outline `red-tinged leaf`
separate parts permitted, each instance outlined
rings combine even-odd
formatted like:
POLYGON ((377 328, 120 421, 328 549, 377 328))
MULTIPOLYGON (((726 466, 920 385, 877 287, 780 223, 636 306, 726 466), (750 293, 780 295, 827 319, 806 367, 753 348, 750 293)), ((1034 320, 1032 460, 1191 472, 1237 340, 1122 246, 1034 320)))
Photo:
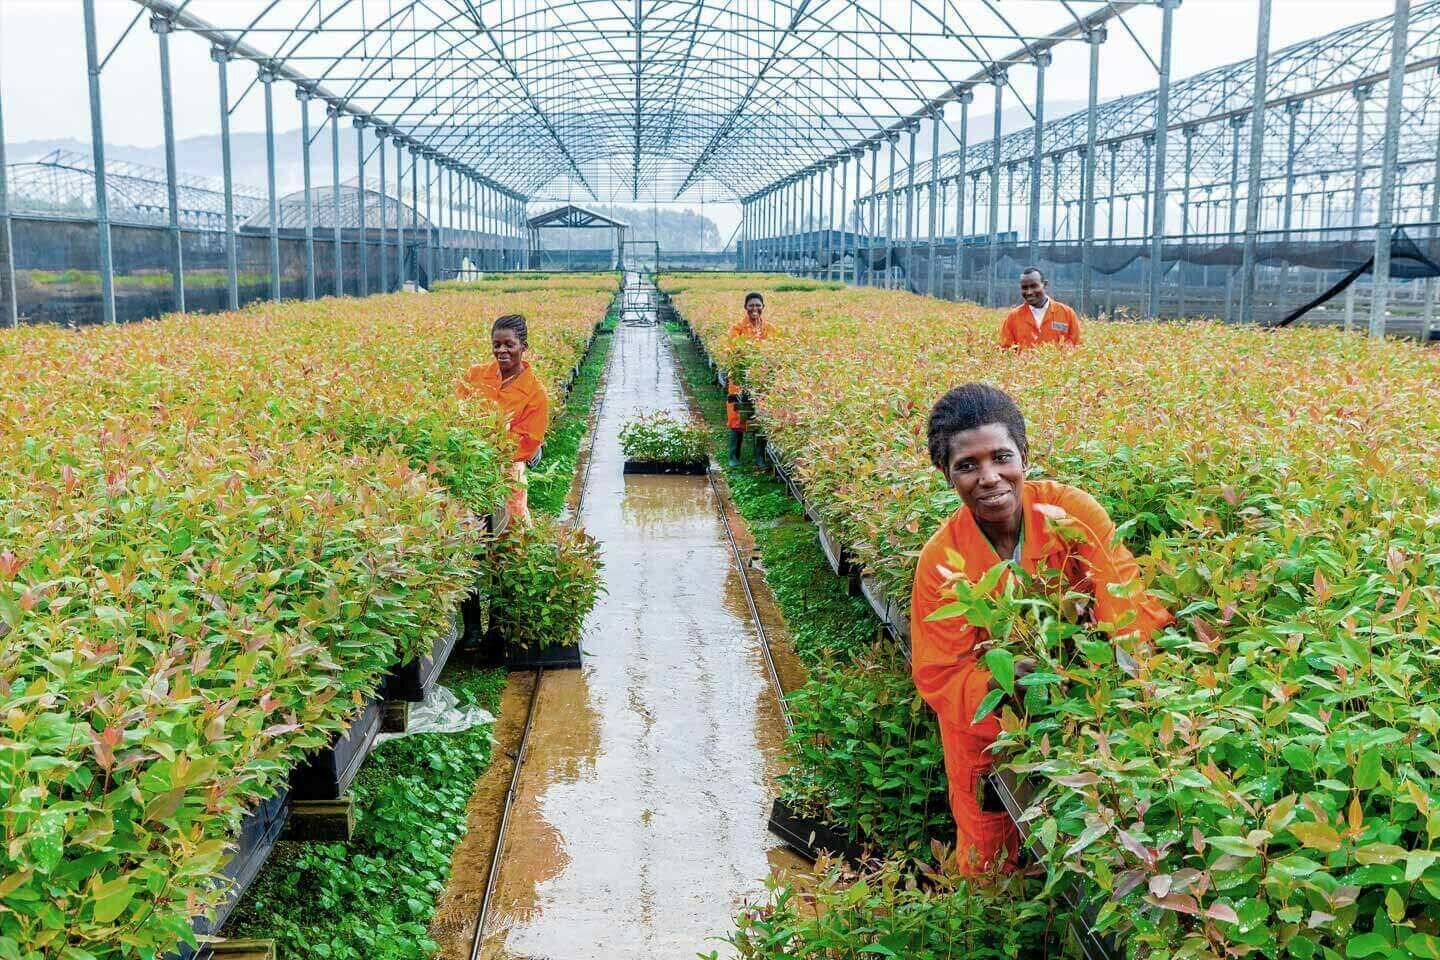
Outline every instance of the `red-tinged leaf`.
POLYGON ((1188 915, 1201 916, 1201 910, 1193 897, 1181 894, 1171 894, 1163 897, 1146 896, 1146 901, 1161 908, 1188 915))
POLYGON ((1235 910, 1227 904, 1217 902, 1208 906, 1205 910, 1205 915, 1211 919, 1228 923, 1235 924, 1239 924, 1239 918, 1235 910))
POLYGON ((1101 778, 1095 773, 1086 771, 1059 777, 1052 778, 1057 784, 1078 789, 1096 784, 1101 782, 1101 778))

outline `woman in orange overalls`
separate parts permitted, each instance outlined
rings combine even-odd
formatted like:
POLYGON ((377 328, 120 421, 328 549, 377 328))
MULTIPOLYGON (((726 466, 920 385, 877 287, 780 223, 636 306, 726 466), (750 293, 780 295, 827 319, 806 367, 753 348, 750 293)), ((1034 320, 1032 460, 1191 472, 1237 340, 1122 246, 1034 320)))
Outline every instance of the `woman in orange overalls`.
MULTIPOLYGON (((1173 619, 1166 608, 1142 590, 1118 597, 1110 589, 1137 579, 1139 572, 1134 556, 1116 537, 1116 529, 1103 507, 1086 492, 1055 481, 1025 479, 1028 451, 1024 419, 1012 399, 998 388, 972 383, 951 390, 936 403, 927 425, 930 458, 964 503, 933 535, 920 555, 911 598, 912 674, 918 690, 936 712, 940 722, 950 803, 957 826, 957 859, 963 875, 1014 868, 1020 839, 1008 815, 989 800, 984 781, 995 760, 989 749, 1000 732, 996 711, 974 724, 973 719, 986 695, 999 687, 981 660, 986 633, 958 617, 926 622, 928 617, 947 602, 946 579, 961 575, 974 584, 1001 561, 1011 560, 1030 573, 1046 568, 1064 572, 1072 588, 1094 596, 1093 621, 1116 637, 1136 634, 1144 642, 1173 619), (1057 520, 1068 529, 1064 539, 1052 530, 1057 520), (963 568, 954 571, 954 554, 963 560, 963 568)), ((1016 678, 1035 671, 1034 659, 1017 659, 1016 678)))
MULTIPOLYGON (((745 297, 744 304, 746 316, 733 325, 729 333, 731 340, 747 338, 764 341, 774 333, 773 327, 763 319, 764 298, 759 292, 750 292, 745 297)), ((739 467, 743 441, 749 425, 740 412, 738 403, 742 388, 740 384, 731 379, 727 383, 727 425, 729 429, 729 467, 739 467)), ((753 447, 756 466, 764 466, 764 451, 762 443, 758 437, 753 447)))
POLYGON ((537 464, 549 420, 549 401, 544 389, 524 356, 528 348, 528 332, 526 320, 522 315, 506 315, 497 319, 492 328, 493 363, 472 365, 457 386, 458 395, 465 398, 479 396, 497 403, 507 418, 507 430, 517 445, 510 471, 512 491, 506 506, 507 515, 501 528, 509 522, 530 523, 526 466, 537 464))

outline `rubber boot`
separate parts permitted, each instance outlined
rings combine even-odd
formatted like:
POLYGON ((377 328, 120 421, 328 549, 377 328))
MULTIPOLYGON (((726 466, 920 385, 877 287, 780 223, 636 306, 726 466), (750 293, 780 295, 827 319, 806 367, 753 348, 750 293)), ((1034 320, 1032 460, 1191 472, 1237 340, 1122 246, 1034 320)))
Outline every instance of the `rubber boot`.
POLYGON ((760 434, 756 434, 753 441, 753 449, 754 463, 757 468, 763 471, 768 469, 770 465, 768 457, 768 445, 764 436, 760 434))
POLYGON ((731 428, 729 432, 729 450, 728 467, 737 469, 740 465, 740 457, 745 431, 742 429, 735 429, 731 428))

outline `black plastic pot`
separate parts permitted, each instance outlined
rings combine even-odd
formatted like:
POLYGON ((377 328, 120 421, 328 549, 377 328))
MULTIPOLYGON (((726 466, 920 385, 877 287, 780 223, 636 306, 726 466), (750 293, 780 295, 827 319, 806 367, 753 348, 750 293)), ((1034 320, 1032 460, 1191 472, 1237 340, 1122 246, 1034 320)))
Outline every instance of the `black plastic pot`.
POLYGON ((709 460, 680 461, 626 460, 622 472, 627 475, 705 475, 709 468, 709 460))
POLYGON ((504 650, 504 664, 508 671, 525 671, 539 669, 579 669, 583 664, 580 646, 578 642, 567 645, 548 645, 542 649, 507 643, 504 650))
POLYGON ((376 737, 380 730, 382 714, 382 700, 377 697, 367 703, 360 714, 348 729, 334 740, 331 745, 309 756, 305 763, 293 770, 290 779, 292 800, 336 800, 343 796, 374 745, 376 737))
POLYGON ((844 831, 819 819, 797 813, 784 799, 776 798, 773 802, 768 824, 769 831, 784 842, 794 852, 812 862, 827 854, 855 864, 864 859, 865 853, 863 846, 852 842, 844 831))
POLYGON ((393 668, 382 683, 379 696, 385 700, 396 701, 421 702, 433 687, 459 640, 463 629, 463 614, 458 606, 454 612, 450 626, 437 637, 430 651, 425 655, 393 668))

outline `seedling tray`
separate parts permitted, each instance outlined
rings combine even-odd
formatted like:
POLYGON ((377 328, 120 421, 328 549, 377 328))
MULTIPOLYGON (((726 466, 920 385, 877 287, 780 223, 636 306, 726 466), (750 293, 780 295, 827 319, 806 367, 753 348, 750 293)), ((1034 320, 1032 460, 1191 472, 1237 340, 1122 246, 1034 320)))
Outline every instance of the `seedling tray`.
POLYGON ((381 699, 392 701, 421 702, 433 687, 457 644, 463 631, 464 625, 461 607, 457 605, 448 628, 440 633, 428 653, 392 669, 383 682, 380 692, 381 699))
POLYGON ((381 699, 377 697, 368 702, 353 724, 329 746, 311 755, 304 764, 292 771, 290 780, 292 800, 336 800, 343 796, 374 745, 376 737, 380 730, 382 716, 381 699))
POLYGON ((624 475, 705 475, 709 468, 709 460, 678 461, 634 460, 625 462, 623 469, 624 475))
POLYGON ((852 566, 843 547, 829 532, 824 526, 816 524, 817 536, 827 561, 835 574, 840 577, 848 577, 852 566))
POLYGON ((510 671, 526 671, 538 669, 579 669, 583 664, 582 655, 580 646, 578 642, 568 645, 550 645, 540 650, 505 643, 504 666, 510 671))

